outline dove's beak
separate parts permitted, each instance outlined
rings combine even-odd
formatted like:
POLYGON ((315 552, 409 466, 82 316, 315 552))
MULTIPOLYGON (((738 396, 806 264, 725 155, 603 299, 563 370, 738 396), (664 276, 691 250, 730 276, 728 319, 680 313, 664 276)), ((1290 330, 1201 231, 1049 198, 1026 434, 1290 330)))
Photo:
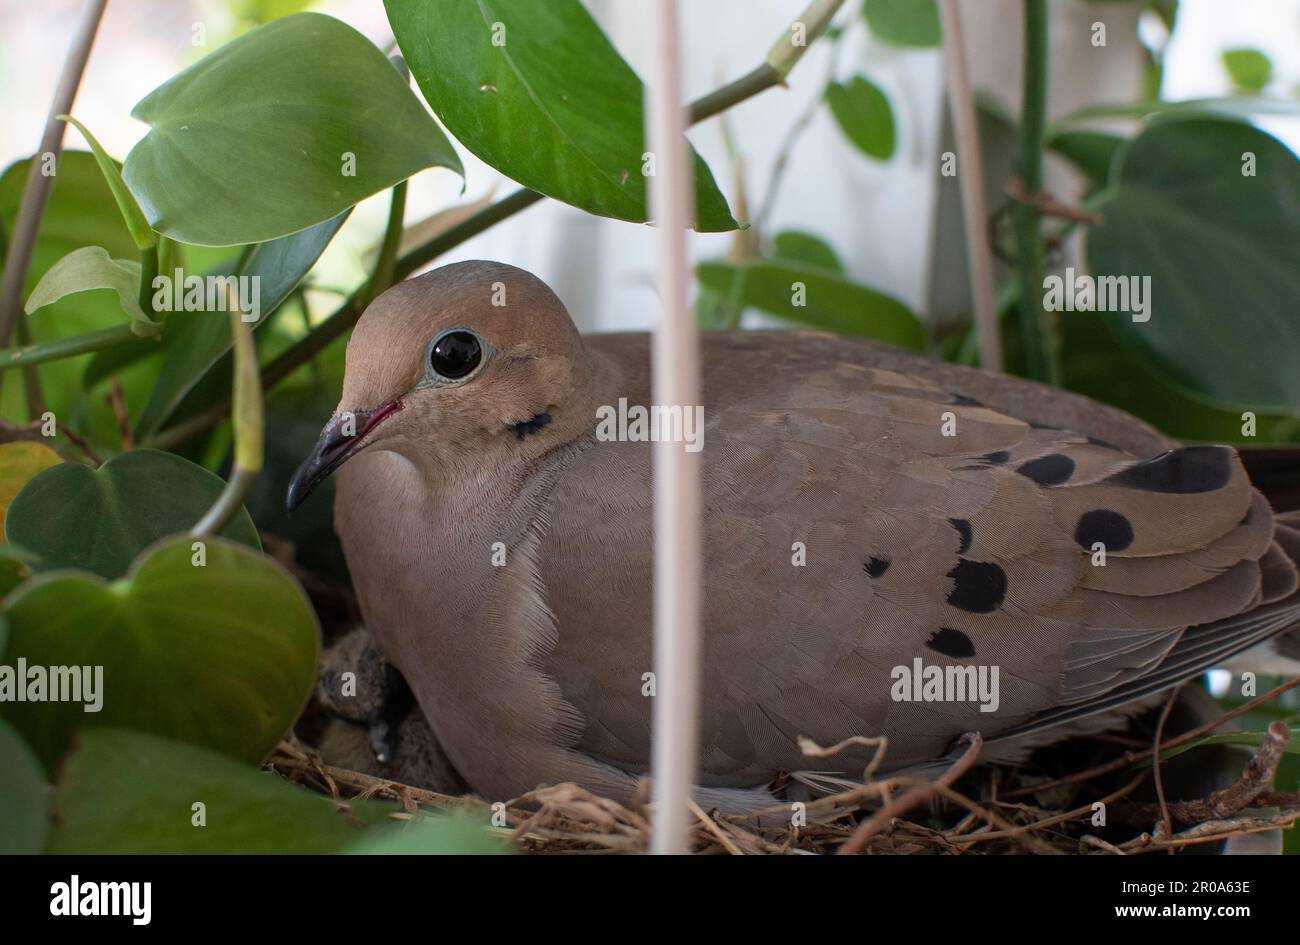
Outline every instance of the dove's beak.
POLYGON ((383 421, 401 409, 403 405, 399 399, 372 410, 340 412, 330 419, 323 429, 314 449, 299 467, 290 482, 286 498, 286 509, 291 512, 299 506, 321 482, 327 478, 349 458, 357 452, 368 434, 383 421))

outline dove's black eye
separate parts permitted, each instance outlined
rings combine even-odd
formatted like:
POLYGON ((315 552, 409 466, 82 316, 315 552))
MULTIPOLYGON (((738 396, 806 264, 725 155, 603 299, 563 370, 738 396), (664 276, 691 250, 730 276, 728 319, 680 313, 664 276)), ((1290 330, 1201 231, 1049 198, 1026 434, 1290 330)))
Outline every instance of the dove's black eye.
POLYGON ((482 358, 482 349, 478 337, 473 333, 464 329, 454 329, 444 333, 436 339, 431 348, 429 358, 432 369, 443 378, 454 380, 466 377, 477 368, 482 358))

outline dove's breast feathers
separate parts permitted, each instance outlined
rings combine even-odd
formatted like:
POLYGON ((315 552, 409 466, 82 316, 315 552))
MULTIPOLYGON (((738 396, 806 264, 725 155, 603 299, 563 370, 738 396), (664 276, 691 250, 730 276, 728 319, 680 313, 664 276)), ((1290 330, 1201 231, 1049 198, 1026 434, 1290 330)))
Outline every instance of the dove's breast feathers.
MULTIPOLYGON (((800 734, 826 745, 857 735, 888 737, 891 765, 931 758, 968 729, 993 735, 1064 705, 1080 713, 1172 660, 1185 627, 1234 617, 1293 593, 1296 571, 1276 542, 1274 517, 1230 448, 1176 448, 1134 418, 1058 390, 932 362, 873 345, 798 332, 705 335, 705 677, 703 689, 703 766, 712 781, 748 785, 810 764, 796 745, 800 734), (997 711, 981 712, 977 701, 898 701, 893 693, 895 670, 923 664, 998 667, 997 711)), ((599 442, 589 437, 557 468, 545 505, 535 562, 546 606, 554 616, 555 641, 538 659, 581 718, 579 750, 628 770, 643 770, 649 757, 651 703, 644 675, 651 670, 651 445, 643 442, 599 442)), ((616 368, 608 399, 649 405, 647 343, 643 335, 587 339, 616 368)), ((1242 640, 1261 629, 1248 620, 1236 631, 1242 640)), ((834 764, 852 771, 852 755, 834 764)))

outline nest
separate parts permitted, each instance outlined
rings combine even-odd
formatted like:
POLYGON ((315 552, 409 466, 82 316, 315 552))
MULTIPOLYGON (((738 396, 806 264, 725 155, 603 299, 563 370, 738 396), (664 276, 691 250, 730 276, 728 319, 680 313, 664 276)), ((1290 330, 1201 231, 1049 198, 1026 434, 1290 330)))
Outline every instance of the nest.
MULTIPOLYGON (((821 795, 801 803, 786 803, 745 816, 727 816, 693 804, 692 851, 701 854, 1053 854, 1124 855, 1178 851, 1290 827, 1300 818, 1300 794, 1273 791, 1273 783, 1290 739, 1290 729, 1281 721, 1273 722, 1244 768, 1222 786, 1189 795, 1187 779, 1178 777, 1179 762, 1210 750, 1205 748, 1170 759, 1171 750, 1191 744, 1299 684, 1298 677, 1239 707, 1171 736, 1165 732, 1178 692, 1173 693, 1156 718, 1136 722, 1125 735, 1102 735, 1038 753, 1024 766, 977 765, 983 742, 977 734, 965 735, 951 764, 937 777, 874 776, 888 748, 881 740, 856 739, 828 748, 805 744, 807 755, 828 758, 849 743, 877 745, 876 757, 858 782, 804 771, 777 789, 793 787, 821 795)), ((327 764, 295 741, 283 743, 267 764, 280 775, 320 791, 343 803, 354 798, 385 798, 401 805, 393 818, 410 820, 424 810, 461 810, 496 819, 495 829, 522 853, 643 853, 649 849, 651 814, 647 791, 626 805, 568 783, 537 789, 494 809, 476 796, 449 796, 327 764)), ((1205 764, 1181 765, 1204 780, 1205 764)))

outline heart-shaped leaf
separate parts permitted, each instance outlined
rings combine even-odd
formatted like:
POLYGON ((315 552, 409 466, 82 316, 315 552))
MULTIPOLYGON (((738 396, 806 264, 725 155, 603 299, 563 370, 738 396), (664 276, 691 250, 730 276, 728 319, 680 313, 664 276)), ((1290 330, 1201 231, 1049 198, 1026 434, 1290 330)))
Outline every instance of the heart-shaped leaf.
POLYGON ((30 294, 25 305, 25 311, 30 314, 71 294, 98 289, 110 289, 117 293, 120 308, 130 320, 133 331, 144 338, 158 333, 159 326, 149 318, 139 304, 140 263, 129 260, 112 259, 103 247, 91 246, 76 250, 64 257, 48 270, 30 294))
POLYGON ((0 720, 0 854, 33 854, 43 851, 49 825, 49 796, 44 772, 34 754, 13 727, 0 720))
POLYGON ((464 173, 454 149, 382 52, 355 30, 338 20, 321 14, 302 13, 274 21, 241 36, 172 78, 138 103, 131 114, 152 128, 127 156, 123 176, 155 229, 183 242, 212 246, 267 241, 330 220, 362 199, 395 184, 426 167, 437 166, 464 173))
MULTIPOLYGON (((113 457, 97 470, 72 462, 49 468, 35 476, 14 498, 5 517, 5 538, 38 554, 41 569, 80 568, 112 580, 125 574, 138 554, 158 539, 190 529, 204 514, 224 488, 223 480, 180 456, 153 450, 139 449, 113 457)), ((260 548, 257 532, 246 511, 241 510, 221 534, 255 548, 260 548)))
POLYGON ((1181 385, 1220 403, 1300 411, 1300 321, 1296 317, 1296 300, 1300 298, 1300 162, 1288 148, 1260 129, 1235 121, 1204 117, 1151 123, 1118 157, 1106 199, 1097 208, 1104 221, 1088 233, 1086 249, 1091 275, 1119 277, 1140 290, 1149 276, 1148 320, 1135 322, 1127 312, 1098 315, 1181 385))
POLYGON ((369 835, 355 820, 376 823, 384 814, 379 804, 355 803, 349 815, 336 810, 333 802, 234 760, 194 746, 132 731, 109 728, 85 731, 64 762, 52 799, 56 822, 50 840, 50 853, 103 854, 228 854, 333 853, 369 835))
POLYGON ((156 544, 135 563, 127 577, 110 583, 91 574, 63 571, 38 574, 5 599, 9 638, 3 661, 10 667, 67 667, 77 671, 80 692, 62 701, 4 701, 0 708, 51 770, 77 730, 102 726, 121 726, 171 737, 256 762, 272 750, 301 711, 314 680, 319 630, 312 607, 297 583, 275 561, 244 546, 219 539, 197 543, 184 536, 156 544))
MULTIPOLYGON (((149 437, 170 417, 184 398, 222 358, 232 345, 229 321, 219 313, 186 310, 173 312, 168 316, 162 339, 164 358, 162 369, 136 424, 136 436, 149 437)), ((256 245, 244 258, 233 274, 242 278, 259 280, 260 316, 250 325, 255 330, 263 325, 288 296, 311 268, 347 218, 346 211, 336 217, 288 236, 256 245)))
POLYGON ((895 144, 895 133, 892 109, 887 98, 879 88, 861 76, 855 76, 847 84, 831 83, 826 90, 826 100, 843 133, 864 153, 879 160, 887 160, 893 155, 895 144))
POLYGON ((925 331, 919 320, 905 305, 889 296, 853 282, 835 271, 795 261, 758 258, 739 263, 708 262, 697 265, 697 275, 702 285, 717 293, 737 292, 740 304, 829 331, 871 338, 914 350, 923 350, 926 340, 925 331))
MULTIPOLYGON (((639 222, 647 220, 642 83, 578 0, 474 0, 385 0, 388 17, 403 54, 430 106, 456 138, 477 156, 507 176, 535 190, 598 215, 639 222)), ((694 155, 695 229, 707 232, 736 229, 736 223, 706 164, 694 155)))
POLYGON ((1273 68, 1271 60, 1259 50, 1247 48, 1225 50, 1222 54, 1222 61, 1234 84, 1239 88, 1253 92, 1260 92, 1272 79, 1273 68))

